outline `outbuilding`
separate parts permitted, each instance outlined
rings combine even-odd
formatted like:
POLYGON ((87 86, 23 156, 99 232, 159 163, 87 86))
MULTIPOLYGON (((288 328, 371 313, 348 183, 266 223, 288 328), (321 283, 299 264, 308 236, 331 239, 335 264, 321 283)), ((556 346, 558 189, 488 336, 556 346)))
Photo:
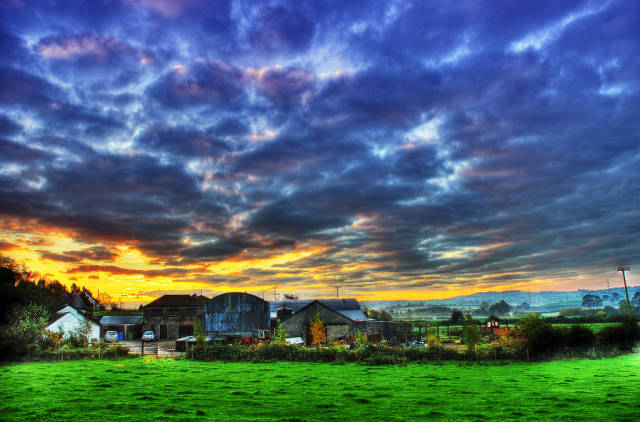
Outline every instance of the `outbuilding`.
POLYGON ((307 345, 311 345, 310 323, 317 311, 326 328, 326 341, 330 342, 351 336, 355 337, 358 331, 366 334, 379 333, 384 340, 395 340, 399 334, 407 334, 411 332, 411 325, 406 323, 379 321, 369 318, 365 315, 356 299, 321 299, 312 301, 281 321, 282 325, 291 337, 302 337, 307 345))
POLYGON ((143 307, 143 314, 145 331, 154 331, 159 339, 176 339, 182 337, 193 335, 196 321, 202 321, 204 310, 204 303, 208 298, 202 296, 180 295, 164 295, 143 307))
POLYGON ((219 295, 205 302, 204 309, 204 318, 203 322, 204 330, 215 339, 219 341, 227 341, 236 338, 253 336, 253 330, 268 330, 270 325, 269 312, 269 303, 258 297, 253 294, 233 292, 219 295))
POLYGON ((102 327, 101 339, 107 331, 116 331, 122 334, 123 340, 129 340, 140 339, 142 336, 143 320, 143 316, 103 316, 100 320, 100 324, 102 327))

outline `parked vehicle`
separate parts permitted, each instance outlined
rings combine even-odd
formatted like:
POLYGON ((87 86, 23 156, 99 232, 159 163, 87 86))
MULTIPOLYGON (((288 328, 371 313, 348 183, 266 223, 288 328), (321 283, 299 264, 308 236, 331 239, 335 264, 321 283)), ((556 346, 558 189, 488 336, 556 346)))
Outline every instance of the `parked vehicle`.
POLYGON ((108 342, 117 342, 119 338, 118 332, 116 331, 107 331, 105 335, 105 341, 108 342))
POLYGON ((147 331, 143 334, 142 339, 142 340, 147 341, 157 341, 157 337, 154 331, 147 331))

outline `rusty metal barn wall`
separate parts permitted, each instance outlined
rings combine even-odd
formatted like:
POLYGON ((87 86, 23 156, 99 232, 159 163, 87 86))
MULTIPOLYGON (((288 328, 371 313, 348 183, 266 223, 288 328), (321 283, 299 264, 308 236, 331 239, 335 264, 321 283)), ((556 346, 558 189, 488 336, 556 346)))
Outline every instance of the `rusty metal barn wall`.
POLYGON ((214 332, 219 334, 238 335, 246 336, 251 335, 254 329, 269 329, 269 303, 258 297, 247 293, 227 293, 215 297, 205 302, 204 329, 208 332, 214 332))

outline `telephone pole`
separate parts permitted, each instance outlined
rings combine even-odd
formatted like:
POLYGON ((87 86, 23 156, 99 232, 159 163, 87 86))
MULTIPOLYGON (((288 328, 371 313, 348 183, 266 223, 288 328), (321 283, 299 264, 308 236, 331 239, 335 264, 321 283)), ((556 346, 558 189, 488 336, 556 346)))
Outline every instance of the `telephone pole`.
POLYGON ((627 287, 625 275, 625 271, 629 271, 631 267, 617 267, 617 271, 622 272, 626 298, 628 313, 629 319, 632 319, 630 304, 627 287))
POLYGON ((336 286, 337 299, 339 299, 339 288, 342 286, 336 286))

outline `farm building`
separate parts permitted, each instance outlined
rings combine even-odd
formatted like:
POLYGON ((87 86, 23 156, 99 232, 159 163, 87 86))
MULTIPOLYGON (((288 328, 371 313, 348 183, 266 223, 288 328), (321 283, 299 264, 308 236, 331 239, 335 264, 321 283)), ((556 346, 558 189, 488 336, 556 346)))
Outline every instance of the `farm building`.
POLYGON ((247 337, 253 335, 253 330, 262 329, 269 329, 269 303, 258 297, 247 293, 226 293, 215 297, 205 302, 204 313, 204 330, 209 334, 220 340, 227 340, 231 338, 247 337))
MULTIPOLYGON (((369 334, 380 332, 384 340, 392 340, 401 334, 409 333, 411 329, 410 324, 386 321, 378 321, 367 317, 362 311, 356 299, 331 299, 327 300, 314 300, 303 306, 281 321, 286 331, 293 337, 302 337, 309 345, 311 341, 309 330, 310 321, 318 311, 326 327, 327 342, 350 336, 355 337, 358 331, 369 334)), ((287 306, 296 301, 286 301, 287 306)))
POLYGON ((140 339, 142 336, 143 320, 143 316, 103 316, 100 320, 100 324, 102 327, 101 338, 103 338, 106 331, 116 331, 119 333, 123 333, 123 339, 127 340, 140 339))
POLYGON ((63 330, 67 338, 71 331, 83 328, 83 324, 88 323, 92 328, 92 332, 88 340, 99 339, 101 335, 100 328, 100 324, 84 314, 82 311, 78 310, 71 306, 66 306, 55 314, 48 322, 46 329, 50 331, 58 332, 59 330, 63 330))
POLYGON ((150 330, 155 332, 159 339, 173 339, 193 335, 196 321, 198 320, 202 321, 204 313, 204 303, 208 298, 203 296, 179 295, 165 295, 143 307, 143 311, 144 331, 150 330))

